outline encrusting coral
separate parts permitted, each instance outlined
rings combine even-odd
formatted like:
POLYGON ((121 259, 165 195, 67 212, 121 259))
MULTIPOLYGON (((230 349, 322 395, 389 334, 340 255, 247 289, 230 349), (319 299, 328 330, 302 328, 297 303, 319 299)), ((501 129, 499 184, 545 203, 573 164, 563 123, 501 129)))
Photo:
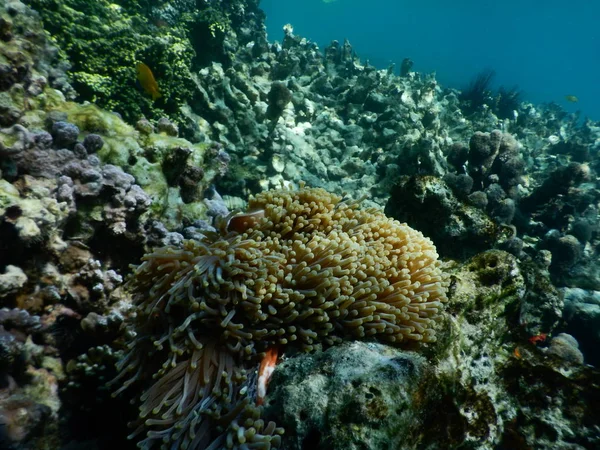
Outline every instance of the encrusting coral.
POLYGON ((290 346, 309 351, 350 339, 373 338, 401 345, 410 341, 435 342, 434 323, 441 315, 442 303, 446 301, 447 279, 441 269, 433 243, 419 232, 386 216, 376 208, 361 208, 358 202, 348 201, 322 190, 301 187, 298 191, 278 190, 264 192, 249 201, 248 213, 223 218, 216 231, 199 241, 185 240, 182 248, 164 247, 147 254, 130 281, 137 312, 127 353, 118 365, 120 392, 133 384, 142 385, 140 416, 134 436, 146 430, 148 436, 139 443, 140 448, 203 449, 232 448, 277 448, 284 430, 260 419, 261 407, 257 406, 256 369, 265 350, 290 346))

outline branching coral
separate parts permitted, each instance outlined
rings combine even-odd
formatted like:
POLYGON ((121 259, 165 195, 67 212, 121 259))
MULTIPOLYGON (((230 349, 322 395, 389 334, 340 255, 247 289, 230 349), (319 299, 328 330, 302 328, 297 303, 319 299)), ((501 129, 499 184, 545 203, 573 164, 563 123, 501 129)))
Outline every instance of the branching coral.
POLYGON ((255 370, 261 354, 270 347, 291 345, 309 351, 347 339, 374 337, 380 340, 400 344, 410 341, 435 342, 433 324, 439 316, 447 285, 432 242, 417 231, 386 216, 378 209, 361 209, 359 203, 346 201, 321 189, 302 188, 298 191, 280 190, 264 192, 249 201, 249 213, 227 218, 221 222, 218 232, 207 236, 201 241, 185 241, 182 249, 165 247, 146 255, 131 281, 138 313, 134 321, 135 336, 130 343, 128 352, 118 366, 123 382, 120 392, 136 382, 149 387, 141 396, 140 418, 137 433, 147 430, 147 437, 139 445, 146 449, 162 442, 164 448, 212 449, 221 448, 269 448, 278 446, 282 430, 260 420, 260 407, 256 406, 255 370))

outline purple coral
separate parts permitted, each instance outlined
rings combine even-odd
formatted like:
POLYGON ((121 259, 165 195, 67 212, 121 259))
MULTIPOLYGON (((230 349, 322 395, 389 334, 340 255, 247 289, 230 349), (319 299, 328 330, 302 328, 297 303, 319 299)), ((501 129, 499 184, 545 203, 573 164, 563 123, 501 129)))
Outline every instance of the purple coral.
POLYGON ((63 121, 58 121, 53 124, 52 129, 52 134, 54 138, 56 145, 60 147, 65 147, 69 148, 76 143, 79 135, 79 129, 76 125, 63 121))

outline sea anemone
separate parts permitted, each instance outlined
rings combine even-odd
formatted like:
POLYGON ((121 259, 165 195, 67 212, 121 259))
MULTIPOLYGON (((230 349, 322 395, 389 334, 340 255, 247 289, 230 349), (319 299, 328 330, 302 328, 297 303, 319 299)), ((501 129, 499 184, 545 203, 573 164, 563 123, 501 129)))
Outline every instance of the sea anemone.
POLYGON ((140 415, 133 437, 145 431, 147 436, 138 445, 146 450, 158 446, 171 449, 276 448, 280 443, 283 430, 261 420, 256 394, 256 369, 266 350, 275 346, 284 350, 288 346, 310 351, 351 339, 373 338, 400 345, 412 341, 435 342, 434 325, 446 300, 447 280, 441 269, 433 243, 419 232, 386 216, 376 208, 361 208, 359 202, 347 201, 322 189, 301 188, 297 191, 277 190, 261 193, 249 201, 248 212, 221 219, 217 233, 208 234, 200 241, 186 240, 181 248, 163 247, 145 255, 130 281, 136 309, 128 351, 118 365, 121 387, 117 393, 136 383, 142 389, 140 415))

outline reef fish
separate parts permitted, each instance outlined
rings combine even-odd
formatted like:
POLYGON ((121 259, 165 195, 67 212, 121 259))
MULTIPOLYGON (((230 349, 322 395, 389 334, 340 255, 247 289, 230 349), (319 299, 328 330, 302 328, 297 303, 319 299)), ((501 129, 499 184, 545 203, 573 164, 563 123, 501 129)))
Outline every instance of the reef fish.
POLYGON ((231 217, 228 221, 226 227, 228 231, 234 231, 239 233, 243 233, 249 229, 254 227, 258 224, 261 219, 265 217, 265 211, 261 209, 243 214, 237 214, 231 217))
POLYGON ((146 64, 139 62, 136 67, 137 71, 137 78, 145 92, 151 95, 154 102, 157 98, 161 97, 161 93, 159 91, 158 85, 150 68, 146 64))
POLYGON ((577 103, 579 98, 573 95, 566 95, 565 98, 568 101, 573 103, 577 103))
POLYGON ((277 347, 272 347, 266 351, 265 356, 261 362, 258 372, 257 387, 257 405, 262 405, 266 396, 267 386, 274 371, 277 361, 278 355, 278 351, 277 347))

